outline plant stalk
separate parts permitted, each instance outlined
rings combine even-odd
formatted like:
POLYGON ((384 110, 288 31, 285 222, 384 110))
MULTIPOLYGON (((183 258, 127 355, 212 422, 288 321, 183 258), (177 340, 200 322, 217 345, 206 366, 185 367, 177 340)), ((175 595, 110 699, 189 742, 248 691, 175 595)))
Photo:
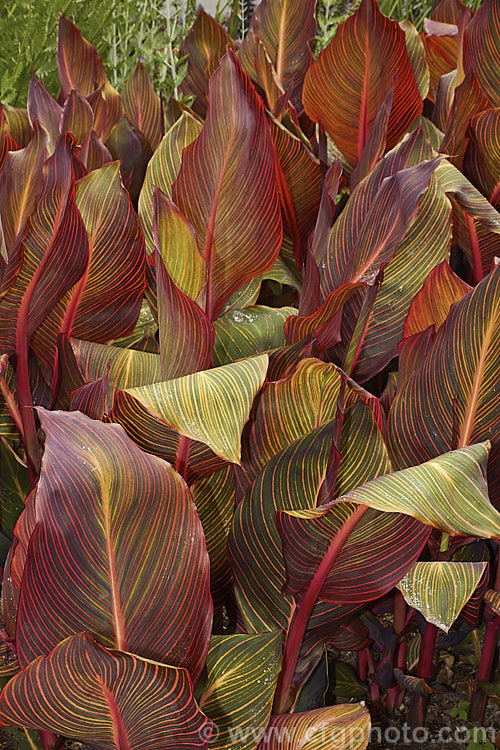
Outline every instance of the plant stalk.
MULTIPOLYGON (((428 683, 432 674, 434 652, 438 633, 437 626, 427 621, 424 630, 420 651, 419 660, 417 668, 417 675, 428 683)), ((410 703, 409 716, 411 725, 413 729, 424 726, 426 712, 429 696, 413 693, 410 703)))
POLYGON ((367 510, 368 506, 360 504, 336 535, 332 541, 300 603, 294 613, 287 636, 283 660, 283 667, 278 681, 273 710, 276 714, 284 713, 293 704, 293 695, 290 695, 294 675, 304 635, 314 606, 321 590, 348 537, 367 510))

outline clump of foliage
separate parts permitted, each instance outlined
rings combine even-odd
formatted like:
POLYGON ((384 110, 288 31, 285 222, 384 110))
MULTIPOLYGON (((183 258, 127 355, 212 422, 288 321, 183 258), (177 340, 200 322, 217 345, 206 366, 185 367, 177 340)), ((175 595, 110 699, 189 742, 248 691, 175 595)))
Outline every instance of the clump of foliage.
POLYGON ((0 725, 38 730, 43 749, 73 738, 101 748, 321 749, 366 747, 372 714, 396 709, 410 692, 410 721, 421 728, 433 690, 433 654, 473 635, 479 662, 468 718, 481 721, 487 700, 500 700, 493 673, 500 627, 500 403, 498 396, 500 317, 499 113, 500 19, 497 0, 486 0, 475 15, 458 0, 441 0, 420 35, 410 22, 397 23, 382 15, 375 0, 364 0, 314 62, 309 46, 316 35, 315 0, 265 0, 255 11, 242 44, 201 9, 180 50, 188 65, 178 100, 162 101, 140 61, 119 94, 95 49, 64 14, 59 21, 57 59, 61 93, 57 102, 34 75, 25 109, 4 105, 0 115, 0 412, 3 560, 0 725), (357 653, 356 671, 339 660, 327 701, 327 649, 357 653), (336 697, 370 702, 335 703, 336 697))

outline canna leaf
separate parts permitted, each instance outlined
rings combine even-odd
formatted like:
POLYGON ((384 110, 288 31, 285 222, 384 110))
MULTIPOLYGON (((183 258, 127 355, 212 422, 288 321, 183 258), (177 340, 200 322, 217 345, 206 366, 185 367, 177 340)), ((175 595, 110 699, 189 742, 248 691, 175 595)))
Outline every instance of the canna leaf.
POLYGON ((264 0, 253 12, 250 26, 238 53, 239 59, 243 68, 253 80, 260 84, 258 61, 258 46, 260 42, 276 74, 277 83, 283 91, 289 92, 288 96, 298 111, 302 111, 302 88, 305 75, 312 60, 310 45, 316 34, 315 0, 264 0))
POLYGON ((474 17, 467 26, 465 30, 463 46, 464 67, 466 71, 472 69, 484 95, 488 98, 493 107, 498 107, 500 103, 500 94, 498 84, 498 70, 500 66, 500 47, 498 43, 500 32, 500 9, 496 0, 484 0, 474 17))
POLYGON ((488 564, 487 562, 437 562, 417 562, 397 585, 409 606, 414 608, 421 612, 427 621, 432 623, 445 632, 447 632, 473 594, 479 583, 488 564))
POLYGON ((272 308, 261 305, 254 305, 241 310, 233 309, 228 311, 219 317, 214 323, 215 334, 214 357, 214 365, 218 366, 270 350, 279 348, 285 344, 285 337, 283 328, 286 320, 297 313, 296 309, 291 307, 272 308))
MULTIPOLYGON (((452 23, 434 20, 425 19, 422 40, 424 45, 426 59, 430 74, 430 83, 427 97, 437 104, 442 94, 440 90, 445 75, 450 83, 450 98, 452 97, 453 89, 456 82, 456 75, 458 48, 458 31, 457 22, 452 23)), ((433 119, 436 121, 434 112, 433 119)))
POLYGON ((162 137, 162 123, 161 100, 154 90, 152 82, 146 69, 139 61, 133 72, 127 80, 123 93, 123 104, 127 115, 130 120, 146 137, 153 151, 155 151, 162 137))
POLYGON ((72 87, 85 97, 91 94, 105 82, 106 76, 102 63, 95 49, 81 34, 79 30, 63 12, 59 17, 57 51, 57 62, 62 91, 63 100, 67 98, 72 87))
POLYGON ((428 94, 430 81, 430 72, 425 57, 425 48, 423 42, 414 25, 408 19, 404 19, 398 22, 405 33, 406 47, 420 95, 424 100, 428 94))
POLYGON ((405 513, 450 535, 467 536, 482 538, 495 538, 500 532, 500 515, 491 504, 488 497, 485 477, 489 443, 480 443, 446 453, 422 464, 377 478, 343 496, 342 501, 360 503, 382 511, 405 513))
POLYGON ((235 43, 223 27, 200 6, 198 8, 194 24, 180 48, 180 55, 187 57, 187 72, 179 87, 180 94, 187 97, 194 97, 192 108, 202 119, 206 117, 208 106, 208 84, 209 80, 219 66, 220 62, 228 47, 236 49, 235 43))
POLYGON ((78 338, 102 342, 128 334, 132 331, 140 311, 145 284, 145 257, 144 246, 138 220, 127 192, 121 183, 119 162, 112 162, 91 173, 78 182, 76 188, 76 204, 85 225, 90 244, 90 262, 86 275, 74 294, 73 305, 74 322, 69 321, 65 332, 78 338))
POLYGON ((202 528, 189 492, 184 482, 169 464, 144 453, 128 439, 121 427, 90 420, 78 412, 39 412, 46 438, 46 445, 36 497, 36 527, 31 537, 24 572, 18 613, 17 646, 21 665, 25 667, 39 655, 48 654, 63 638, 84 630, 96 636, 103 644, 169 664, 186 667, 196 682, 205 661, 212 618, 212 611, 209 589, 209 566, 202 528))
MULTIPOLYGON (((433 347, 421 368, 415 372, 393 403, 388 422, 388 446, 394 457, 397 466, 402 467, 413 465, 452 449, 484 440, 493 440, 493 449, 489 470, 494 478, 497 464, 498 419, 497 377, 500 353, 498 342, 500 333, 500 266, 453 306, 446 321, 438 331, 433 347)), ((490 487, 492 502, 497 502, 497 491, 490 487)))
POLYGON ((191 750, 206 748, 211 731, 211 722, 197 708, 187 671, 148 660, 132 654, 102 648, 88 634, 82 633, 65 640, 56 646, 49 656, 38 658, 8 683, 0 698, 0 721, 2 725, 18 724, 24 726, 33 726, 94 744, 106 750, 115 750, 134 747, 138 750, 171 750, 181 747, 191 750), (40 685, 53 685, 53 690, 40 689, 40 685))
POLYGON ((10 132, 8 121, 0 102, 0 170, 3 168, 8 152, 17 150, 18 147, 10 132))
POLYGON ((123 116, 112 129, 106 142, 107 147, 113 158, 121 161, 121 170, 124 183, 130 194, 132 201, 137 202, 145 175, 147 165, 152 155, 152 151, 149 143, 141 131, 131 124, 127 117, 123 116))
POLYGON ((400 139, 411 123, 422 111, 422 103, 406 48, 404 32, 395 21, 390 20, 381 13, 375 0, 363 0, 357 11, 339 26, 336 34, 326 49, 321 52, 317 61, 311 65, 306 75, 303 95, 305 111, 312 120, 321 122, 352 168, 360 159, 374 120, 390 89, 394 89, 393 102, 387 130, 387 147, 392 148, 400 139))
MULTIPOLYGON (((139 198, 138 210, 146 245, 147 255, 154 253, 153 226, 153 196, 155 187, 161 190, 167 197, 171 198, 171 189, 180 168, 183 149, 188 145, 199 135, 202 125, 187 112, 183 112, 166 133, 149 162, 139 198)), ((170 273, 171 268, 167 258, 163 255, 164 260, 170 273)), ((185 291, 184 287, 179 283, 180 288, 185 291)), ((174 279, 178 278, 174 273, 174 279)))
POLYGON ((371 725, 370 714, 363 702, 355 704, 341 704, 295 714, 283 714, 272 717, 264 736, 256 750, 364 750, 369 742, 371 725))
POLYGON ((42 126, 48 137, 47 145, 50 155, 54 152, 56 142, 60 132, 60 123, 63 111, 61 107, 46 90, 42 82, 37 80, 34 74, 30 81, 27 104, 29 120, 32 127, 37 123, 42 126))
POLYGON ((248 79, 241 69, 232 51, 228 50, 210 83, 209 112, 206 124, 195 142, 185 149, 179 174, 172 190, 173 200, 195 228, 208 269, 205 312, 211 321, 216 317, 231 294, 249 280, 272 267, 280 249, 282 236, 282 227, 276 183, 275 155, 269 128, 262 105, 248 79))
POLYGON ((126 393, 134 398, 152 414, 181 434, 205 444, 224 460, 239 464, 241 449, 241 433, 248 418, 255 395, 261 387, 266 374, 268 363, 267 354, 255 357, 209 370, 188 375, 178 379, 137 388, 127 389, 126 393))
POLYGON ((469 133, 471 140, 468 151, 465 156, 464 167, 467 176, 489 199, 495 208, 500 209, 500 107, 494 109, 490 109, 477 115, 470 120, 469 133))
POLYGON ((94 124, 94 117, 92 109, 87 100, 80 94, 72 88, 64 104, 61 115, 60 125, 59 127, 61 134, 68 132, 72 134, 74 138, 76 146, 79 147, 86 141, 94 124))
POLYGON ((218 731, 217 736, 211 740, 210 747, 214 750, 254 750, 256 742, 255 735, 266 728, 270 717, 274 693, 281 666, 281 632, 250 635, 244 634, 213 636, 207 658, 207 676, 200 690, 199 707, 214 723, 218 731))
POLYGON ((108 376, 106 375, 101 378, 81 386, 72 392, 69 411, 80 411, 86 415, 93 419, 102 421, 104 416, 109 410, 107 397, 108 387, 108 376))

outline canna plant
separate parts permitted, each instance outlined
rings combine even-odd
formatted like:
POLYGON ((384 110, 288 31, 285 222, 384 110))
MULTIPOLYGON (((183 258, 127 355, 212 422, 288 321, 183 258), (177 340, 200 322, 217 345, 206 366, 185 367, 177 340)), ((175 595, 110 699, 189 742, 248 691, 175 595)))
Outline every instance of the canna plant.
POLYGON ((422 726, 433 687, 433 654, 485 626, 470 718, 482 720, 488 696, 495 698, 494 669, 500 622, 499 358, 500 296, 498 185, 498 49, 500 14, 497 0, 485 0, 475 16, 457 0, 441 0, 420 36, 409 21, 398 23, 383 16, 374 0, 364 0, 314 62, 309 49, 316 32, 315 2, 262 0, 241 45, 201 8, 182 49, 188 60, 181 101, 162 102, 140 62, 120 93, 113 87, 94 47, 63 14, 60 19, 57 61, 62 90, 57 102, 34 76, 25 110, 5 106, 0 113, 0 413, 3 558, 0 725, 37 731, 44 750, 71 738, 104 749, 213 748, 217 750, 366 748, 372 715, 399 707, 408 691, 413 726, 422 726), (325 656, 331 650, 356 652, 356 669, 325 656), (407 636, 419 630, 419 655, 410 656, 407 636), (333 697, 365 699, 357 703, 335 703, 333 697), (336 676, 327 693, 326 665, 336 676))

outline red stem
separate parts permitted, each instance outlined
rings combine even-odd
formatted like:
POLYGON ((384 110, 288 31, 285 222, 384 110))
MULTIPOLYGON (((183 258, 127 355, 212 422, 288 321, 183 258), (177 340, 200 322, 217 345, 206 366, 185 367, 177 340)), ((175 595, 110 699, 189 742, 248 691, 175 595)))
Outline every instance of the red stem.
POLYGON ((482 280, 483 276, 481 253, 476 230, 474 226, 474 218, 464 211, 464 217, 470 243, 471 261, 471 270, 473 282, 476 284, 482 280))
MULTIPOLYGON (((424 629, 420 651, 419 660, 417 668, 417 675, 428 682, 432 674, 434 653, 438 631, 437 627, 433 623, 426 622, 424 629)), ((424 726, 426 712, 429 696, 413 693, 410 704, 409 716, 412 728, 420 727, 424 726)))
MULTIPOLYGON (((407 642, 404 632, 406 621, 406 603, 402 594, 396 589, 394 601, 394 613, 393 626, 395 634, 399 637, 394 662, 395 667, 404 671, 406 664, 407 642)), ((387 705, 392 710, 400 707, 404 696, 404 691, 398 683, 387 689, 387 705)))
POLYGON ((39 734, 41 742, 42 748, 44 750, 51 750, 55 745, 58 739, 57 735, 52 732, 43 730, 39 730, 39 734))
POLYGON ((304 635, 314 606, 325 581, 329 574, 348 537, 361 518, 368 509, 367 505, 359 505, 334 538, 331 543, 304 595, 303 599, 296 609, 290 625, 283 658, 283 667, 278 682, 274 704, 274 713, 284 713, 290 706, 294 698, 290 695, 292 683, 304 635))
POLYGON ((175 470, 185 479, 186 477, 186 473, 190 447, 190 440, 187 436, 181 435, 180 438, 176 458, 175 470))

